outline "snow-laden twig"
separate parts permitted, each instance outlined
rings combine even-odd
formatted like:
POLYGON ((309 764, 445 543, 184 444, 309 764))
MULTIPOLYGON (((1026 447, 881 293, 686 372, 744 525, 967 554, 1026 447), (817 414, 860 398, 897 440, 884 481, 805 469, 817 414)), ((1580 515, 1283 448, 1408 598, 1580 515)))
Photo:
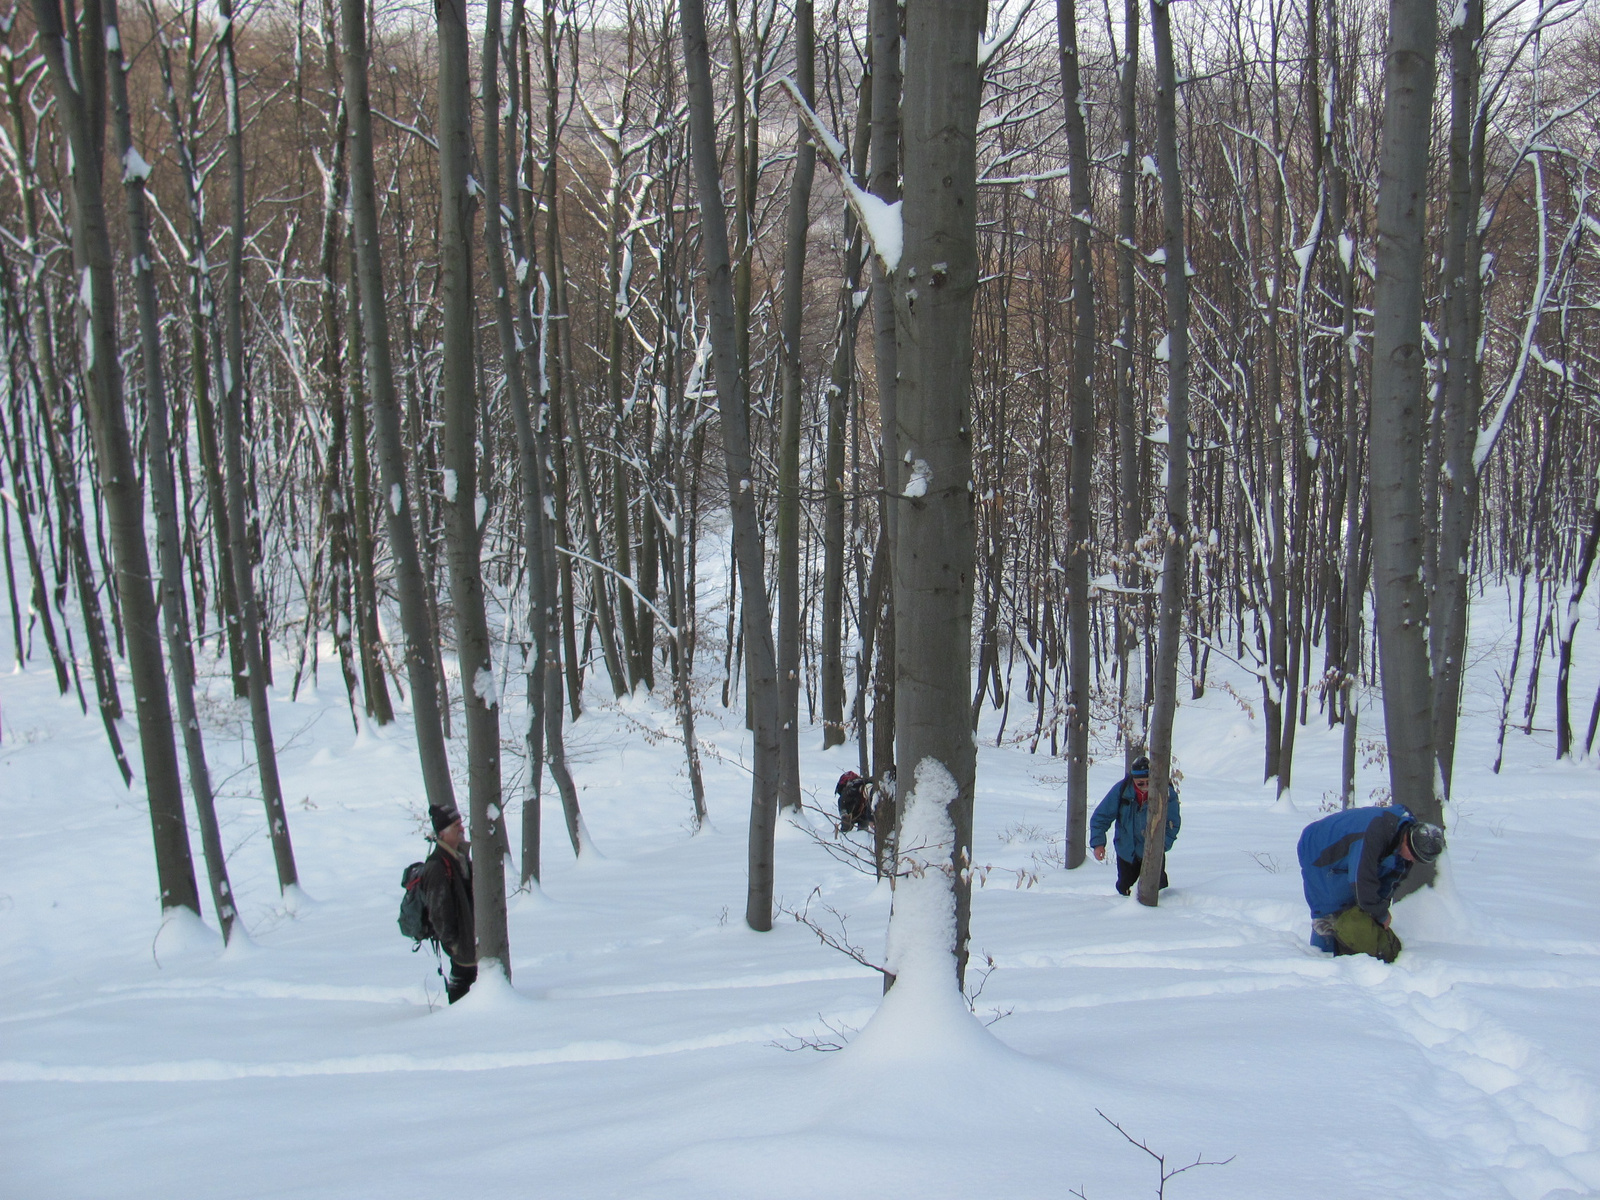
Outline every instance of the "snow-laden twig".
POLYGON ((845 148, 827 128, 802 95, 792 79, 785 77, 779 83, 795 106, 801 122, 817 144, 825 165, 834 173, 845 193, 847 202, 855 214, 866 237, 887 273, 892 274, 897 268, 903 248, 903 230, 900 202, 887 203, 858 185, 845 165, 845 148))

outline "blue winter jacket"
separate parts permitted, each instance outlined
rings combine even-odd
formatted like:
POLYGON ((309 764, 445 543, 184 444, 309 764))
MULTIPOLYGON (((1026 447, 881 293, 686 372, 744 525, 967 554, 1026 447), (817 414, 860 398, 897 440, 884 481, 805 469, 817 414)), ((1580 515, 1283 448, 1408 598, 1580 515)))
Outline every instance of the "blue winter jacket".
POLYGON ((1399 855, 1402 833, 1416 820, 1404 806, 1351 808, 1317 820, 1306 827, 1297 843, 1305 896, 1313 917, 1331 916, 1357 905, 1382 925, 1388 919, 1390 901, 1399 883, 1409 874, 1412 863, 1399 855))
MULTIPOLYGON (((1132 777, 1128 776, 1112 787, 1095 809, 1090 822, 1090 843, 1092 847, 1105 846, 1107 829, 1115 822, 1114 849, 1118 858, 1130 862, 1143 859, 1147 819, 1146 807, 1138 803, 1132 777)), ((1179 801, 1177 789, 1169 785, 1164 846, 1169 852, 1179 832, 1181 821, 1179 801)))

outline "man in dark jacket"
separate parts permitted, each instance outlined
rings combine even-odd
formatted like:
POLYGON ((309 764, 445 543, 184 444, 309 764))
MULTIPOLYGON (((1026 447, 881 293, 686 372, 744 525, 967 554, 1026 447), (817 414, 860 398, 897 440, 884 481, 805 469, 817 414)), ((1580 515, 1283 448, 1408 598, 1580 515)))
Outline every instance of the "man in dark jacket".
POLYGON ((475 925, 470 858, 460 814, 453 808, 429 807, 436 847, 424 863, 422 887, 429 920, 436 939, 450 957, 451 969, 446 988, 449 1003, 453 1004, 468 992, 477 976, 475 925))
POLYGON ((1390 902, 1399 884, 1407 877, 1414 862, 1433 863, 1444 849, 1444 835, 1440 827, 1418 821, 1403 805, 1394 805, 1346 809, 1309 824, 1297 843, 1305 896, 1313 919, 1312 946, 1334 954, 1366 954, 1392 963, 1401 951, 1401 942, 1390 928, 1390 902))
MULTIPOLYGON (((1094 811, 1090 824, 1090 843, 1097 861, 1105 861, 1107 830, 1115 823, 1114 845, 1118 868, 1117 892, 1128 895, 1141 870, 1145 845, 1150 770, 1148 757, 1140 756, 1133 763, 1127 776, 1111 788, 1094 811)), ((1181 821, 1177 787, 1169 785, 1164 844, 1166 851, 1170 851, 1178 834, 1181 821)), ((1164 868, 1159 886, 1164 889, 1170 885, 1164 868)))

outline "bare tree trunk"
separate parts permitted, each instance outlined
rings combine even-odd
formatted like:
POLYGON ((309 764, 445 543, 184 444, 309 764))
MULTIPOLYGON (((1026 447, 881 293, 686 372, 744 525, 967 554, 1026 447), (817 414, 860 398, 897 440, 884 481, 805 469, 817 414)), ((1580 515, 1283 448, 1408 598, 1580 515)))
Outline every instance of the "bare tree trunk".
MULTIPOLYGON (((783 370, 777 520, 779 731, 779 807, 799 812, 801 801, 798 737, 800 641, 799 549, 800 515, 799 471, 803 377, 800 342, 804 301, 804 270, 809 222, 809 206, 816 152, 802 119, 796 117, 796 160, 792 177, 784 252, 782 339, 783 370)), ((815 60, 812 0, 796 0, 794 9, 795 81, 807 106, 813 102, 815 60)))
POLYGON ((1572 662, 1572 649, 1579 619, 1579 607, 1586 589, 1600 542, 1600 494, 1597 495, 1590 526, 1583 539, 1571 593, 1558 628, 1558 662, 1556 724, 1556 755, 1558 759, 1570 756, 1574 740, 1569 705, 1569 680, 1572 662))
POLYGON ((229 619, 238 622, 246 665, 250 709, 258 771, 280 889, 285 891, 299 882, 278 773, 267 691, 268 681, 249 543, 250 526, 245 468, 243 309, 243 263, 246 211, 242 115, 234 40, 232 0, 219 0, 218 10, 224 24, 218 40, 218 59, 223 81, 227 114, 227 153, 232 214, 225 294, 226 353, 223 362, 224 449, 231 566, 239 608, 229 619))
POLYGON ((176 498, 169 455, 168 402, 161 353, 158 301, 153 272, 144 182, 149 168, 133 144, 125 63, 121 48, 116 0, 106 0, 104 7, 110 86, 119 154, 122 162, 133 280, 141 339, 147 424, 147 456, 161 572, 160 601, 175 689, 179 722, 201 834, 213 905, 225 943, 231 939, 236 914, 194 695, 194 671, 189 642, 189 619, 185 608, 176 498))
POLYGON ((394 382, 377 215, 368 67, 369 53, 363 0, 341 0, 344 81, 350 128, 350 177, 353 236, 356 254, 365 365, 385 499, 384 508, 397 585, 414 726, 426 797, 431 807, 456 807, 441 719, 439 682, 436 677, 437 652, 425 578, 412 519, 399 404, 394 382))
POLYGON ((510 976, 504 868, 507 851, 499 754, 499 699, 484 599, 480 557, 478 462, 478 409, 474 372, 473 290, 471 232, 473 200, 468 188, 468 165, 472 147, 465 0, 443 0, 435 7, 440 48, 438 91, 441 218, 439 238, 444 305, 441 392, 445 431, 445 513, 457 650, 467 725, 469 800, 478 956, 510 976))
MULTIPOLYGON (((1425 437, 1425 353, 1421 337, 1428 165, 1437 17, 1433 0, 1390 0, 1380 181, 1377 209, 1377 265, 1374 297, 1370 479, 1378 638, 1392 797, 1423 821, 1442 822, 1442 806, 1435 785, 1431 682, 1426 629, 1428 605, 1422 579, 1423 517, 1420 489, 1425 437)), ((1405 883, 1431 884, 1433 868, 1420 864, 1405 883)))
POLYGON ((1447 360, 1442 421, 1443 465, 1435 563, 1430 564, 1429 641, 1432 688, 1433 747, 1446 797, 1451 785, 1468 625, 1468 586, 1467 559, 1480 503, 1478 474, 1473 461, 1479 426, 1481 375, 1479 337, 1482 321, 1481 232, 1479 226, 1482 190, 1482 147, 1479 129, 1479 47, 1483 22, 1482 0, 1463 0, 1451 29, 1451 129, 1449 147, 1450 187, 1445 275, 1446 292, 1447 360))
POLYGON ((975 748, 970 725, 971 632, 975 551, 971 408, 973 302, 978 282, 976 136, 981 86, 977 55, 987 4, 952 0, 925 0, 907 8, 904 119, 904 236, 894 289, 899 375, 896 415, 898 441, 911 465, 905 487, 892 489, 885 502, 900 511, 893 563, 897 675, 896 760, 904 794, 928 785, 943 772, 948 816, 955 834, 951 863, 956 913, 954 954, 958 982, 963 978, 968 953, 975 748))
MULTIPOLYGON (((359 727, 356 712, 359 678, 356 672, 352 636, 354 615, 350 544, 351 524, 345 477, 349 437, 344 372, 344 339, 341 333, 339 270, 339 228, 346 187, 347 113, 341 97, 331 121, 335 156, 325 187, 320 259, 321 269, 321 313, 324 340, 321 371, 329 429, 323 476, 322 521, 327 530, 328 576, 328 617, 353 722, 359 727)), ((327 17, 324 30, 331 75, 336 73, 337 40, 327 17)), ((352 279, 351 297, 357 292, 352 279)))
POLYGON ((1079 867, 1086 859, 1088 746, 1090 711, 1090 638, 1089 563, 1092 505, 1092 462, 1094 433, 1093 364, 1095 349, 1095 317, 1090 239, 1092 228, 1089 148, 1079 73, 1076 0, 1057 0, 1057 29, 1068 147, 1073 234, 1074 337, 1071 376, 1069 539, 1066 560, 1069 636, 1067 824, 1064 862, 1069 869, 1079 867))
POLYGON ((747 696, 754 743, 746 921, 752 930, 767 932, 772 924, 774 842, 778 786, 779 712, 777 671, 753 487, 745 376, 740 370, 732 278, 714 124, 715 103, 711 83, 704 10, 701 0, 679 0, 688 94, 691 144, 701 219, 701 244, 706 273, 716 387, 721 421, 737 571, 743 595, 744 631, 748 655, 747 696))
MULTIPOLYGON (((872 718, 874 750, 871 774, 879 778, 895 764, 892 749, 896 742, 896 655, 894 571, 899 516, 898 503, 891 498, 901 491, 902 468, 897 425, 899 371, 893 279, 876 253, 872 257, 872 290, 875 370, 880 418, 882 489, 880 534, 887 546, 881 623, 877 633, 879 664, 876 675, 872 718)), ((900 16, 896 0, 870 0, 869 22, 873 68, 869 190, 887 205, 901 200, 900 164, 901 48, 900 16)))
POLYGON ((78 36, 68 39, 57 0, 33 0, 39 39, 53 85, 57 111, 73 156, 71 203, 73 258, 82 282, 79 324, 83 340, 88 403, 116 565, 118 592, 124 615, 162 907, 199 910, 161 649, 160 621, 152 589, 142 498, 126 421, 118 344, 112 257, 102 190, 105 111, 106 33, 100 0, 86 0, 78 36))
POLYGON ((1144 526, 1139 451, 1142 439, 1137 416, 1137 384, 1134 348, 1137 332, 1137 191, 1139 152, 1137 108, 1140 9, 1138 0, 1125 0, 1123 65, 1119 82, 1122 148, 1119 176, 1117 275, 1120 325, 1116 345, 1120 541, 1118 552, 1124 564, 1120 582, 1125 591, 1118 604, 1118 673, 1125 755, 1129 764, 1144 744, 1147 727, 1140 642, 1146 630, 1148 606, 1138 592, 1143 588, 1143 572, 1139 569, 1137 546, 1144 526), (1127 710, 1131 694, 1141 716, 1136 737, 1127 710), (1136 690, 1131 687, 1130 669, 1137 667, 1142 681, 1136 690))
MULTIPOLYGON (((14 58, 6 58, 0 68, 5 83, 16 147, 17 181, 24 226, 27 275, 35 283, 26 303, 32 322, 34 356, 28 361, 40 407, 44 455, 50 465, 57 510, 77 590, 85 634, 90 653, 99 711, 109 744, 125 785, 131 785, 132 775, 116 723, 124 714, 88 548, 77 467, 69 449, 63 442, 60 415, 71 410, 71 400, 57 370, 49 289, 43 285, 44 263, 38 223, 37 178, 28 149, 32 142, 26 127, 22 86, 16 77, 14 58)), ((72 638, 70 624, 63 628, 75 677, 78 665, 70 652, 72 638)), ((54 639, 46 606, 39 605, 52 645, 54 639)), ((58 593, 58 605, 64 597, 64 586, 58 593)))
MULTIPOLYGON (((235 699, 248 696, 247 668, 239 625, 230 615, 240 612, 230 560, 231 539, 222 459, 210 389, 212 376, 206 332, 216 315, 202 214, 202 179, 189 134, 178 105, 179 92, 166 39, 158 35, 154 40, 165 93, 166 112, 182 174, 189 227, 190 282, 186 291, 190 339, 190 370, 196 426, 217 561, 219 619, 228 649, 235 699)), ((183 95, 194 97, 199 86, 192 26, 183 95)), ((152 0, 146 2, 152 29, 160 29, 160 19, 152 0)))
POLYGON ((1189 502, 1188 333, 1189 297, 1181 167, 1177 154, 1176 79, 1168 0, 1152 0, 1151 11, 1156 73, 1157 156, 1160 170, 1164 235, 1168 357, 1166 529, 1160 595, 1159 627, 1154 678, 1155 692, 1150 741, 1150 786, 1144 854, 1136 896, 1142 905, 1157 906, 1164 867, 1167 799, 1171 778, 1172 730, 1175 716, 1180 629, 1189 541, 1189 502))

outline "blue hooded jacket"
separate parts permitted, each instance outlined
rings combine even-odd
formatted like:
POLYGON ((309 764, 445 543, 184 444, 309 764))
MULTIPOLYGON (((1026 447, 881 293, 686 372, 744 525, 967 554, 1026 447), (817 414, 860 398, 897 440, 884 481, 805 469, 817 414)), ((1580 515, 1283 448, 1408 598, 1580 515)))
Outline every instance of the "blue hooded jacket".
MULTIPOLYGON (((1147 820, 1146 806, 1138 803, 1132 777, 1128 776, 1112 787, 1095 809, 1090 822, 1090 843, 1092 847, 1105 845, 1107 831, 1115 821, 1114 849, 1118 858, 1130 862, 1143 859, 1147 820)), ((1169 785, 1164 846, 1170 852, 1181 826, 1180 806, 1177 789, 1169 785)))
POLYGON ((1388 920, 1390 901, 1400 882, 1409 874, 1412 863, 1399 855, 1402 833, 1416 821, 1410 811, 1398 804, 1389 806, 1353 808, 1319 819, 1305 828, 1297 844, 1305 897, 1313 917, 1331 916, 1357 905, 1381 925, 1388 920))

